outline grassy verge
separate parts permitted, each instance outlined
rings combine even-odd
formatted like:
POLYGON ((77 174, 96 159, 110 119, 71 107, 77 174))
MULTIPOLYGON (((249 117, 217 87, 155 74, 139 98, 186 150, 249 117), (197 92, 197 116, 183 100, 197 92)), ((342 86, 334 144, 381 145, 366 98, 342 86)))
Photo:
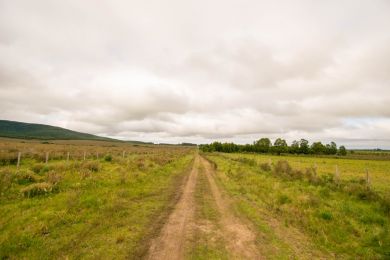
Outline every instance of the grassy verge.
MULTIPOLYGON (((277 252, 284 245, 279 242, 282 234, 278 234, 278 230, 296 228, 299 232, 294 232, 284 235, 290 238, 285 242, 290 249, 298 253, 297 258, 304 258, 306 251, 309 255, 312 250, 332 252, 333 257, 354 258, 385 259, 390 256, 389 215, 380 201, 369 199, 365 196, 357 196, 353 191, 336 188, 334 184, 330 185, 330 180, 318 182, 313 182, 302 179, 287 178, 275 170, 275 165, 268 169, 262 170, 255 157, 253 161, 244 159, 236 160, 240 157, 249 158, 244 155, 211 155, 207 157, 217 164, 219 180, 230 195, 236 198, 238 210, 256 224, 259 230, 266 235, 275 233, 273 245, 277 252), (306 240, 298 235, 302 233, 314 244, 314 248, 309 245, 299 245, 300 241, 306 240)), ((349 178, 348 187, 357 187, 353 180, 349 178)))
POLYGON ((47 166, 32 162, 24 164, 22 169, 16 173, 14 168, 1 168, 0 177, 8 183, 2 186, 0 200, 0 258, 27 258, 31 259, 74 258, 136 258, 145 252, 145 237, 153 236, 150 229, 158 218, 166 212, 176 190, 172 188, 184 174, 194 155, 188 153, 187 155, 173 156, 167 161, 162 156, 137 155, 124 159, 117 157, 85 162, 72 162, 56 161, 47 166), (43 188, 37 192, 21 193, 26 189, 34 189, 42 183, 50 184, 52 189, 43 188))

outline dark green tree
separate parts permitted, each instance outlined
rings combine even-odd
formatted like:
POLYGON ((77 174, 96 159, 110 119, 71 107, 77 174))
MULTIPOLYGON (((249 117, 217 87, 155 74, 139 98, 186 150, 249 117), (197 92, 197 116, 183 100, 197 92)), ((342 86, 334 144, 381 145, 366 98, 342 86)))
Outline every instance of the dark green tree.
POLYGON ((310 152, 309 143, 306 139, 301 139, 299 143, 299 152, 304 154, 308 154, 310 152))
POLYGON ((299 141, 295 140, 294 140, 291 145, 289 149, 289 152, 293 154, 295 154, 299 153, 299 141))
POLYGON ((282 153, 284 153, 288 151, 288 147, 287 143, 284 139, 278 138, 277 138, 274 143, 274 146, 272 148, 273 152, 277 153, 279 155, 282 153))
POLYGON ((262 138, 256 141, 255 141, 254 145, 255 149, 256 152, 265 153, 269 152, 271 146, 271 142, 269 138, 262 138))
POLYGON ((340 146, 338 150, 338 154, 343 156, 347 155, 347 151, 345 147, 346 146, 340 146))
POLYGON ((311 146, 311 153, 316 154, 324 154, 325 152, 325 146, 320 142, 314 142, 311 146))

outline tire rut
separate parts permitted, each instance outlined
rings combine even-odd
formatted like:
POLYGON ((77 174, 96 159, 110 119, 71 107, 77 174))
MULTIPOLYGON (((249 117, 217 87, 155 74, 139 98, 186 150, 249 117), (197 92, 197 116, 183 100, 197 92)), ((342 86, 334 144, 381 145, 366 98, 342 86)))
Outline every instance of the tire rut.
POLYGON ((247 225, 232 212, 229 205, 230 205, 228 198, 225 198, 214 180, 214 170, 208 161, 201 157, 200 162, 205 166, 205 173, 210 185, 211 191, 216 203, 218 210, 221 214, 221 223, 222 231, 224 234, 229 252, 234 259, 264 259, 259 252, 258 248, 256 246, 256 235, 248 225, 247 225))
POLYGON ((193 218, 195 205, 194 198, 194 194, 198 172, 199 157, 198 154, 195 158, 194 164, 187 181, 183 188, 182 194, 172 213, 169 217, 160 234, 157 238, 152 241, 147 258, 148 259, 170 259, 175 260, 184 258, 186 239, 190 230, 190 224, 194 222, 193 218))

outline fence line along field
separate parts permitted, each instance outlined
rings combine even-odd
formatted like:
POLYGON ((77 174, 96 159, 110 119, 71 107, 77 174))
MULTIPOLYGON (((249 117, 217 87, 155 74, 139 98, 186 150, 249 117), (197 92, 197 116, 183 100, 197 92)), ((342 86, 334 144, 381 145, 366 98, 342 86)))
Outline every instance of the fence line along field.
POLYGON ((94 141, 55 141, 47 143, 13 140, 1 140, 0 145, 0 259, 15 258, 43 259, 64 257, 81 258, 138 258, 147 253, 147 243, 143 243, 159 229, 158 219, 167 213, 170 205, 177 192, 175 188, 190 169, 193 158, 194 149, 182 147, 144 146, 94 141), (21 161, 18 170, 16 165, 19 151, 21 155, 21 161), (46 154, 50 155, 46 164, 46 154))

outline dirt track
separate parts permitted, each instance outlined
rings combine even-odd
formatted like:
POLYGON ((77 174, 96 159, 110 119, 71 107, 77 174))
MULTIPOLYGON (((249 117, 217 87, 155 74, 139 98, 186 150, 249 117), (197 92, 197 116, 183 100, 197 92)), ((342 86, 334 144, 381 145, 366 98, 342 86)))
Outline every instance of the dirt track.
POLYGON ((160 236, 153 241, 149 251, 148 259, 183 259, 184 255, 185 243, 187 235, 189 231, 189 225, 193 222, 194 208, 194 196, 193 198, 198 172, 199 156, 196 156, 194 164, 186 183, 184 185, 181 197, 163 228, 160 236))
POLYGON ((214 178, 214 170, 208 161, 196 154, 196 156, 194 164, 187 181, 182 188, 182 195, 168 219, 159 236, 153 241, 149 250, 148 259, 183 259, 185 255, 186 244, 194 229, 196 222, 194 219, 195 203, 194 195, 198 174, 200 164, 204 167, 206 176, 209 183, 212 195, 217 207, 217 209, 221 216, 220 221, 221 232, 226 242, 226 247, 231 257, 235 259, 262 259, 255 245, 256 236, 249 226, 240 219, 234 215, 230 208, 229 198, 225 197, 217 185, 214 178))
POLYGON ((216 203, 218 210, 221 214, 221 223, 222 231, 226 239, 227 247, 231 255, 235 259, 262 259, 255 244, 256 236, 249 226, 236 216, 233 213, 230 208, 229 198, 225 197, 217 185, 213 176, 214 170, 208 161, 201 157, 201 162, 205 167, 205 173, 208 180, 210 184, 211 191, 216 203))

